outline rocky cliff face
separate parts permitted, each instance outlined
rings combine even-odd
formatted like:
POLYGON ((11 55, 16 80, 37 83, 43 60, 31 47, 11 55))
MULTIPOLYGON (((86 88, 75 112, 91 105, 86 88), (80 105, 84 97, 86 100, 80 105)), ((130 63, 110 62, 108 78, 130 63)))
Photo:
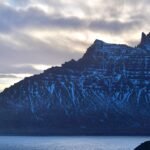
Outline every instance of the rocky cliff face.
POLYGON ((60 67, 54 67, 44 71, 44 73, 27 78, 11 87, 5 90, 0 95, 0 118, 1 122, 0 127, 4 132, 6 129, 18 131, 31 132, 67 134, 67 133, 74 134, 78 134, 82 133, 87 134, 150 134, 150 48, 150 34, 146 35, 143 32, 141 42, 135 49, 126 45, 109 44, 99 40, 95 40, 91 47, 90 46, 82 58, 77 61, 73 60, 65 63, 60 67))

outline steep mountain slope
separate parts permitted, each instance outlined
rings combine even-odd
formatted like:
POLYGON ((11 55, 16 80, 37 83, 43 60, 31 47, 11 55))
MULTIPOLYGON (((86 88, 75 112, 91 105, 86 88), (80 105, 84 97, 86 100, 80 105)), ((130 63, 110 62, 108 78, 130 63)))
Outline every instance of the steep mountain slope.
POLYGON ((77 61, 73 60, 67 62, 60 67, 54 67, 44 71, 44 73, 27 78, 11 87, 5 90, 0 95, 0 118, 1 122, 0 126, 1 132, 21 133, 23 132, 28 133, 67 134, 150 134, 150 48, 150 34, 146 35, 143 32, 141 42, 135 49, 125 45, 109 44, 99 40, 95 40, 93 44, 87 51, 82 58, 77 61))

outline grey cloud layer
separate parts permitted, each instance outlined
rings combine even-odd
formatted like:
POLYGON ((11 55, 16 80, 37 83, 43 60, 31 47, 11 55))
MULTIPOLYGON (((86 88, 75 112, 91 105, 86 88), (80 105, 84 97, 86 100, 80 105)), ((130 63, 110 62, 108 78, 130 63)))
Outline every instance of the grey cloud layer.
MULTIPOLYGON (((88 0, 86 2, 79 0, 73 1, 75 0, 66 1, 68 0, 25 0, 27 1, 19 0, 9 0, 10 5, 0 4, 0 69, 0 73, 38 73, 39 71, 33 68, 30 64, 48 64, 52 65, 59 64, 74 57, 76 59, 82 56, 82 52, 75 51, 75 45, 86 45, 87 41, 83 41, 75 39, 79 37, 73 37, 71 33, 76 33, 77 31, 83 34, 89 31, 93 33, 103 33, 112 35, 112 37, 117 34, 121 37, 122 35, 135 34, 136 32, 140 32, 145 29, 149 29, 149 24, 150 22, 148 13, 149 13, 148 7, 150 3, 150 0, 129 0, 113 0, 94 0, 90 3, 88 3, 92 1, 88 0), (49 30, 50 36, 54 30, 56 35, 52 35, 51 39, 49 39, 49 42, 45 42, 42 40, 31 36, 26 33, 33 30, 40 31, 45 30, 49 30), (46 11, 41 9, 34 4, 45 5, 50 8, 53 8, 53 13, 46 13, 46 11), (74 10, 74 15, 67 16, 63 14, 71 10, 69 9, 74 10), (64 36, 59 36, 60 31, 64 32, 71 37, 64 36), (78 12, 80 11, 85 15, 82 18, 78 12), (23 64, 23 66, 19 67, 16 65, 23 64), (4 38, 6 35, 10 39, 4 38)), ((94 41, 90 41, 91 43, 94 41)))
POLYGON ((0 78, 6 78, 4 79, 9 78, 19 78, 17 76, 13 75, 4 74, 0 74, 0 78))
POLYGON ((116 33, 116 32, 120 33, 125 31, 126 29, 131 30, 138 27, 140 27, 146 22, 141 22, 142 19, 140 15, 136 20, 132 15, 129 21, 122 22, 118 20, 113 20, 111 21, 106 18, 92 19, 85 18, 81 19, 78 17, 67 17, 56 14, 47 14, 43 11, 35 7, 36 8, 30 8, 26 10, 16 10, 11 7, 6 6, 1 4, 0 9, 0 21, 1 19, 0 28, 0 32, 10 32, 16 30, 22 30, 25 28, 35 28, 39 29, 43 28, 51 30, 55 30, 59 29, 64 30, 91 30, 105 31, 107 33, 112 32, 116 33))
POLYGON ((0 40, 1 49, 0 50, 1 55, 0 56, 1 61, 0 62, 0 73, 37 73, 40 72, 29 65, 33 64, 52 64, 50 65, 60 64, 68 60, 72 57, 73 58, 78 58, 82 55, 81 54, 80 52, 69 51, 67 46, 62 48, 59 45, 60 41, 57 46, 52 42, 46 43, 42 41, 26 35, 20 34, 22 35, 18 34, 17 35, 13 35, 12 38, 16 40, 16 41, 21 44, 18 46, 8 41, 7 40, 7 45, 5 40, 5 43, 4 40, 0 40), (27 64, 25 65, 21 65, 21 67, 18 67, 18 64, 27 64))
POLYGON ((43 11, 37 8, 30 8, 26 10, 16 10, 10 7, 3 5, 1 5, 0 8, 0 21, 1 19, 0 27, 0 31, 3 32, 7 32, 24 28, 51 28, 49 29, 57 28, 66 29, 75 28, 79 28, 84 27, 85 24, 80 19, 76 17, 72 17, 68 18, 62 16, 58 16, 55 14, 48 15, 43 11))

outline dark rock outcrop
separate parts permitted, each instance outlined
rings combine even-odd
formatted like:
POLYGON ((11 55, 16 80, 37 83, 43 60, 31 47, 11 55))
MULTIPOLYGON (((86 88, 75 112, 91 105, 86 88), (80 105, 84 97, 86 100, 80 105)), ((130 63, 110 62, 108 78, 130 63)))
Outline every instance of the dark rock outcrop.
POLYGON ((143 143, 133 150, 150 150, 150 141, 147 141, 143 143))

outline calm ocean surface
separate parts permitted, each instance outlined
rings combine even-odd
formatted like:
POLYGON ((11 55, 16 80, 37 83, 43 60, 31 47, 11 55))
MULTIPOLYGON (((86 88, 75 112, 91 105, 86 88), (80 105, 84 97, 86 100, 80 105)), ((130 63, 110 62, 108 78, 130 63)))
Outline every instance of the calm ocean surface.
POLYGON ((100 137, 94 136, 82 136, 84 137, 76 136, 70 136, 66 137, 62 136, 46 137, 42 137, 22 136, 0 136, 0 150, 132 150, 138 145, 143 142, 147 140, 150 140, 150 137, 136 137, 113 136, 98 136, 100 137))

